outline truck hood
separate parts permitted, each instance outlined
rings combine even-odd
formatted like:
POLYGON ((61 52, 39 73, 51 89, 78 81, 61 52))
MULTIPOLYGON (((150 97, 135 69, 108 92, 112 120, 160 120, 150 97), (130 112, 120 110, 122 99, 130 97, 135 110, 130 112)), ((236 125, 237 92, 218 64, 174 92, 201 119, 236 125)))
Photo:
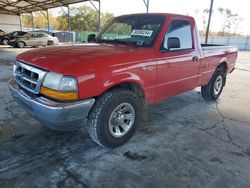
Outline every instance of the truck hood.
POLYGON ((95 44, 90 44, 84 45, 73 45, 67 46, 51 47, 39 49, 28 51, 17 56, 17 60, 21 61, 34 66, 45 70, 67 75, 72 75, 76 73, 80 70, 93 69, 102 67, 103 65, 107 66, 113 63, 117 63, 128 62, 131 56, 135 56, 137 52, 142 51, 146 48, 137 48, 134 46, 127 45, 95 44))

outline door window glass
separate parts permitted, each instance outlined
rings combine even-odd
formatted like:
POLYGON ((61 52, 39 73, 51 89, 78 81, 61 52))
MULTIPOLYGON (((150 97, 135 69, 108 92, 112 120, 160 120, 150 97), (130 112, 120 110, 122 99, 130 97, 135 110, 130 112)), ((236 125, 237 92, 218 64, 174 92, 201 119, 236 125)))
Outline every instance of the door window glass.
POLYGON ((193 43, 192 36, 192 32, 190 23, 186 20, 175 20, 170 23, 170 24, 166 34, 164 38, 163 48, 167 50, 175 51, 176 50, 180 51, 181 50, 186 50, 193 49, 193 43), (173 37, 174 38, 178 38, 180 42, 180 48, 168 49, 168 39, 173 37))

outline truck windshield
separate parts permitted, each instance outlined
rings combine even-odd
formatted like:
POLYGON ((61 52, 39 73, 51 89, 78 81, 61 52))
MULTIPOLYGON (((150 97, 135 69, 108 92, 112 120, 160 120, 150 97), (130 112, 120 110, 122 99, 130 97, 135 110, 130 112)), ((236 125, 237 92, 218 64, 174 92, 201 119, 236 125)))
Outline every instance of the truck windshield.
POLYGON ((124 44, 132 44, 140 46, 149 46, 153 45, 154 42, 160 31, 162 26, 165 19, 165 16, 159 15, 129 15, 125 16, 121 16, 113 19, 100 33, 96 38, 98 42, 108 42, 124 44))

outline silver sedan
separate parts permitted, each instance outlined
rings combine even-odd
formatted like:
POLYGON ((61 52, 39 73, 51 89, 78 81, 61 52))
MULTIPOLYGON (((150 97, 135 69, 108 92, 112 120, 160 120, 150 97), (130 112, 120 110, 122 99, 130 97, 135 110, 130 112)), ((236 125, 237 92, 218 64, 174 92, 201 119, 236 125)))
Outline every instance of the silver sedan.
POLYGON ((39 32, 31 32, 33 33, 28 33, 14 40, 10 41, 9 40, 9 45, 13 46, 14 47, 22 48, 26 46, 30 46, 34 47, 41 46, 58 45, 59 43, 58 38, 56 37, 51 36, 45 33, 39 32))

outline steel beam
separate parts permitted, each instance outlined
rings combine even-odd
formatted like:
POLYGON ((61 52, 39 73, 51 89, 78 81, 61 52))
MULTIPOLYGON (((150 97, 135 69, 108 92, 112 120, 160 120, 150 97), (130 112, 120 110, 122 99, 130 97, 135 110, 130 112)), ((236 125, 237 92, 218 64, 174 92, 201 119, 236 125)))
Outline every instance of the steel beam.
POLYGON ((205 44, 207 44, 209 35, 210 26, 213 9, 213 6, 214 0, 211 0, 210 8, 209 13, 208 23, 207 27, 205 40, 205 44))
POLYGON ((96 6, 93 2, 93 0, 89 0, 89 1, 97 12, 98 12, 98 30, 100 33, 101 27, 101 0, 94 0, 96 1, 100 4, 98 4, 98 9, 96 6))
POLYGON ((22 24, 21 15, 19 14, 20 27, 21 32, 23 28, 22 29, 22 24))
POLYGON ((32 29, 34 32, 34 21, 33 12, 31 12, 32 25, 32 29))
POLYGON ((149 10, 149 0, 143 0, 144 3, 146 7, 146 11, 148 14, 149 10))
POLYGON ((46 19, 47 19, 47 17, 41 9, 40 14, 41 12, 46 19))
POLYGON ((99 5, 98 18, 98 30, 100 33, 101 29, 101 0, 99 0, 99 5))
POLYGON ((71 37, 71 28, 70 15, 70 8, 68 4, 68 24, 69 38, 69 42, 72 42, 71 37))
MULTIPOLYGON (((60 6, 61 9, 66 16, 67 14, 67 12, 60 6)), ((66 5, 66 7, 67 7, 67 6, 66 5)))
POLYGON ((48 31, 48 35, 50 30, 49 27, 49 17, 48 8, 46 12, 47 12, 47 19, 48 31))

